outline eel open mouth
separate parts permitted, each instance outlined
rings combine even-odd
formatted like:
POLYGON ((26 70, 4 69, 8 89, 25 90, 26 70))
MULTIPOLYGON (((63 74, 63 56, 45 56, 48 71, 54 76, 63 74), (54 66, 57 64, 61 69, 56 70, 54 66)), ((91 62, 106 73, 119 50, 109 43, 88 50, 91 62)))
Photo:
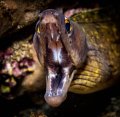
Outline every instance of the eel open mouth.
POLYGON ((76 71, 77 70, 73 70, 71 74, 70 75, 70 71, 69 67, 65 68, 59 68, 58 72, 57 73, 55 72, 50 68, 48 70, 48 75, 46 79, 46 88, 45 99, 48 104, 54 107, 58 106, 65 100, 67 95, 68 89, 73 78, 76 71))
POLYGON ((79 54, 80 52, 76 49, 78 48, 80 43, 78 40, 79 39, 74 37, 78 37, 73 35, 74 34, 71 27, 72 27, 69 20, 64 17, 63 14, 60 13, 55 10, 51 9, 41 12, 39 16, 40 18, 36 26, 36 32, 34 35, 33 41, 36 52, 39 60, 41 64, 45 68, 46 76, 46 88, 45 99, 48 104, 55 107, 60 105, 65 99, 67 95, 68 90, 75 73, 76 73, 76 64, 79 65, 79 61, 81 64, 81 60, 85 57, 81 58, 79 57, 83 56, 79 54), (72 58, 71 56, 72 54, 72 58))
MULTIPOLYGON (((41 51, 43 47, 44 52, 43 50, 41 53, 45 52, 42 55, 45 55, 44 60, 46 71, 46 88, 45 99, 48 104, 55 107, 60 105, 65 99, 67 94, 68 89, 73 78, 75 71, 73 68, 72 60, 68 54, 68 53, 62 40, 63 40, 62 35, 65 35, 65 32, 63 32, 60 23, 61 25, 61 21, 59 17, 60 14, 55 11, 51 10, 48 11, 41 14, 41 22, 39 26, 40 31, 41 29, 41 33, 39 33, 39 36, 40 38, 38 42, 42 44, 37 46, 39 46, 42 47, 38 50, 41 51), (43 46, 44 43, 44 47, 43 46)), ((40 57, 41 60, 41 55, 40 57)), ((64 22, 64 19, 63 20, 64 22)))

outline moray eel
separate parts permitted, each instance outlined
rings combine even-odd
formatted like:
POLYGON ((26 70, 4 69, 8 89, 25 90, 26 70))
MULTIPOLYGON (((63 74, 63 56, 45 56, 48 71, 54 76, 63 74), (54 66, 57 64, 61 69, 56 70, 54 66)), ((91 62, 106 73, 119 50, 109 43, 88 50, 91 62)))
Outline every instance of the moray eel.
MULTIPOLYGON (((76 93, 82 94, 86 94, 98 91, 110 86, 119 79, 120 71, 119 73, 120 65, 119 63, 120 59, 120 50, 119 37, 117 36, 117 32, 116 28, 114 24, 108 21, 104 22, 97 22, 98 19, 95 18, 96 22, 89 20, 89 18, 84 21, 88 22, 84 23, 79 19, 83 17, 78 13, 70 18, 66 18, 62 13, 53 9, 47 9, 39 14, 39 19, 36 25, 35 32, 33 40, 34 47, 38 57, 40 63, 44 69, 46 80, 46 86, 45 99, 48 104, 54 107, 59 106, 66 98, 68 90, 69 91, 76 93)), ((94 14, 93 17, 94 19, 94 14)))

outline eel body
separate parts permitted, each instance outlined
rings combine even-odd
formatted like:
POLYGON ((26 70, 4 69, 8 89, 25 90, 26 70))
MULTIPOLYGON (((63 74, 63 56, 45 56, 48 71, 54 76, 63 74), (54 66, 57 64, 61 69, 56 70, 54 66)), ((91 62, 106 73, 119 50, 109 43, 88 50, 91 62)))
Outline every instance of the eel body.
POLYGON ((110 86, 119 80, 120 72, 120 40, 118 36, 118 31, 116 26, 108 17, 108 21, 104 21, 104 19, 100 20, 100 15, 99 18, 94 14, 84 20, 85 22, 81 20, 84 16, 80 12, 68 19, 61 13, 52 9, 48 9, 39 14, 39 19, 36 25, 35 32, 33 40, 34 46, 40 63, 44 69, 46 81, 46 86, 45 99, 48 104, 52 106, 57 106, 61 104, 65 99, 68 91, 81 94, 85 94, 95 92, 106 88, 110 86), (93 17, 92 20, 89 18, 93 17))

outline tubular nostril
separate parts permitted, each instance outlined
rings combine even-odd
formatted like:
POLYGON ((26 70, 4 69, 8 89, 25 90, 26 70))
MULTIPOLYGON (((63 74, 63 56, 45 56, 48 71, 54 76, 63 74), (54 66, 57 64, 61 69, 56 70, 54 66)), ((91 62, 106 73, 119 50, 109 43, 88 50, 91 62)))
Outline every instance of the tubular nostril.
POLYGON ((50 23, 56 23, 57 25, 57 19, 53 16, 55 15, 49 14, 47 15, 45 15, 42 20, 41 23, 45 24, 50 23))

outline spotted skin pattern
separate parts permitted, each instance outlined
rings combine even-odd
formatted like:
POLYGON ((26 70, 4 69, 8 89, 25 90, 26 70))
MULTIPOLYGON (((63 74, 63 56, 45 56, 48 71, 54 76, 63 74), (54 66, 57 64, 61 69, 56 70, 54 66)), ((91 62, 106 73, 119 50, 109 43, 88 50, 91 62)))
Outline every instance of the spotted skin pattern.
POLYGON ((120 39, 118 36, 118 30, 116 24, 112 20, 110 16, 109 17, 100 15, 101 11, 97 10, 88 12, 81 12, 74 15, 69 18, 64 17, 64 15, 58 11, 51 9, 47 9, 40 14, 39 20, 36 26, 36 30, 33 41, 34 45, 38 58, 40 62, 46 69, 46 91, 45 96, 46 102, 52 106, 57 106, 61 104, 65 100, 67 92, 70 91, 76 93, 82 94, 86 94, 98 91, 110 86, 119 80, 120 73, 119 69, 120 69, 120 39))

